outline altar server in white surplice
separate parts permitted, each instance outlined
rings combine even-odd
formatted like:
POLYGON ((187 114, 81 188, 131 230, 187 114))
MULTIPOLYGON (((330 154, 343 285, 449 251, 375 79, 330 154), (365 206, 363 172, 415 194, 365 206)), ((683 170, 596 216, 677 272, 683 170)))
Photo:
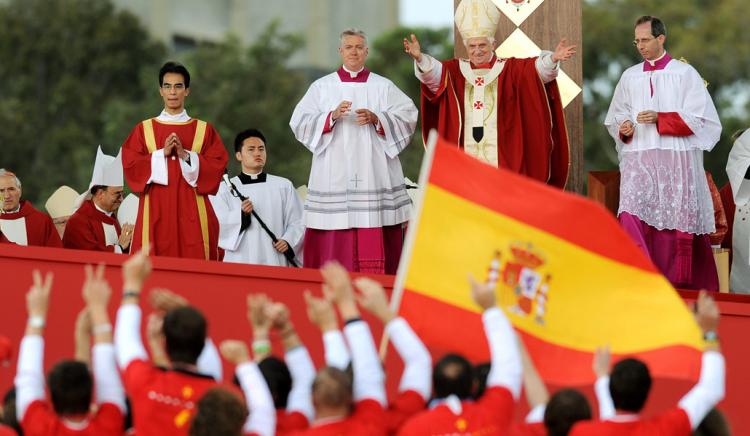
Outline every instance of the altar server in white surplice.
POLYGON ((234 195, 226 184, 222 183, 216 195, 209 197, 220 224, 219 247, 225 250, 224 261, 229 262, 283 266, 289 266, 284 254, 289 250, 296 263, 301 264, 304 225, 302 217, 302 204, 292 183, 287 179, 268 174, 263 171, 266 163, 266 139, 258 129, 248 129, 238 134, 234 140, 235 157, 241 163, 242 173, 230 180, 240 193, 248 199, 243 201, 234 195), (253 209, 279 240, 275 243, 252 214, 253 209))
POLYGON ((736 139, 728 157, 727 172, 732 189, 734 201, 736 206, 732 231, 732 245, 733 251, 730 281, 730 288, 731 292, 750 294, 750 129, 746 129, 736 139))
POLYGON ((411 216, 410 200, 405 188, 403 172, 398 156, 409 143, 414 132, 418 112, 412 101, 389 80, 371 72, 364 66, 368 51, 366 36, 359 30, 349 29, 342 32, 339 50, 344 65, 338 70, 315 81, 295 109, 290 124, 296 138, 313 153, 305 210, 305 267, 317 268, 329 260, 335 259, 351 271, 395 274, 401 252, 403 225, 411 216))
POLYGON ((704 81, 694 67, 670 57, 665 49, 666 27, 662 21, 653 16, 643 16, 636 21, 633 41, 644 61, 625 70, 617 86, 604 123, 617 147, 621 175, 618 217, 625 230, 674 286, 686 289, 718 290, 718 279, 709 237, 715 230, 713 203, 703 165, 703 153, 711 150, 719 140, 722 128, 718 115, 704 81))

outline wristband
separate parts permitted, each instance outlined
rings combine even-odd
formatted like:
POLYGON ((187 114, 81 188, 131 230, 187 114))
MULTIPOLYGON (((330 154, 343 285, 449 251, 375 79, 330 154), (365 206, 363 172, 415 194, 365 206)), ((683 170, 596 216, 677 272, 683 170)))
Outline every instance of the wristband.
POLYGON ((45 325, 45 321, 44 317, 38 316, 30 316, 28 320, 28 326, 35 328, 43 328, 45 325))
POLYGON ((253 341, 252 345, 252 349, 254 354, 266 354, 270 353, 271 349, 271 344, 269 340, 257 340, 253 341))
POLYGON ((140 298, 140 292, 125 290, 123 293, 122 298, 124 299, 129 297, 140 298))
POLYGON ((708 331, 704 333, 703 338, 706 342, 713 343, 718 343, 719 339, 719 337, 716 331, 708 331))

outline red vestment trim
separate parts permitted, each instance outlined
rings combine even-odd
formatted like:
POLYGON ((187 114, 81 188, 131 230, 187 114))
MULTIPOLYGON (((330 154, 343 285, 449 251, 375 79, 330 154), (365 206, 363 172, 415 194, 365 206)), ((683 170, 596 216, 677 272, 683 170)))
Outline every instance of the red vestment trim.
POLYGON ((677 136, 692 136, 694 133, 677 112, 659 112, 657 119, 657 130, 660 135, 677 136))

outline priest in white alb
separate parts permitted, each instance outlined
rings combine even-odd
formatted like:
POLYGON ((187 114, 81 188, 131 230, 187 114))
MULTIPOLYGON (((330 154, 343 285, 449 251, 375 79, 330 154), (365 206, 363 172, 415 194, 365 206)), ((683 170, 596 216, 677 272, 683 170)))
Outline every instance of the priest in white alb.
POLYGON ((633 42, 644 61, 627 69, 618 83, 604 124, 613 138, 618 152, 621 179, 618 217, 625 230, 674 286, 689 289, 718 290, 718 278, 709 237, 715 230, 713 203, 703 165, 703 153, 712 149, 719 140, 722 128, 717 112, 703 79, 691 65, 672 58, 665 50, 666 26, 657 17, 643 16, 636 21, 633 42))
POLYGON ((338 70, 315 81, 295 109, 289 124, 297 139, 313 153, 305 210, 306 225, 304 263, 305 267, 317 268, 329 260, 336 260, 351 271, 395 274, 400 256, 403 237, 403 225, 411 216, 411 202, 406 190, 399 155, 410 142, 415 129, 418 113, 412 101, 389 80, 370 71, 365 66, 368 50, 366 35, 358 29, 348 29, 341 33, 339 51, 343 64, 338 70))
POLYGON ((750 294, 750 129, 746 129, 737 137, 729 154, 726 170, 729 178, 736 207, 732 230, 732 263, 730 281, 730 288, 731 292, 750 294))
POLYGON ((69 218, 63 238, 63 244, 65 248, 121 253, 127 253, 133 236, 133 224, 126 225, 121 228, 116 216, 116 212, 123 199, 123 187, 124 183, 122 162, 120 149, 116 157, 105 155, 99 146, 97 152, 92 177, 88 190, 80 197, 80 205, 73 215, 69 218))
POLYGON ((248 129, 237 134, 234 142, 235 156, 241 165, 241 173, 230 180, 242 196, 247 198, 243 201, 225 182, 221 185, 216 195, 209 197, 219 222, 219 247, 224 250, 224 262, 230 262, 282 266, 290 266, 287 256, 294 260, 297 265, 301 265, 303 239, 304 235, 303 206, 292 183, 288 179, 272 175, 264 172, 267 156, 265 135, 257 129, 248 129), (253 210, 277 239, 276 243, 252 214, 253 210))
POLYGON ((22 185, 20 180, 14 173, 0 168, 0 230, 1 236, 0 241, 4 243, 12 243, 17 245, 30 246, 62 247, 62 242, 52 220, 49 216, 33 207, 30 201, 21 199, 22 193, 22 185))

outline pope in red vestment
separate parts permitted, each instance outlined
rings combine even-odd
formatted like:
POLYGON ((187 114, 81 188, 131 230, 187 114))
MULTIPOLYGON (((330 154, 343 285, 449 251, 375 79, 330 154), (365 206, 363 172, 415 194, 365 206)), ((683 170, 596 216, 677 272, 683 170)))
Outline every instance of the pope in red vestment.
POLYGON ((217 131, 209 123, 189 117, 184 109, 184 99, 189 93, 189 74, 183 66, 169 61, 160 71, 160 92, 165 103, 165 109, 158 117, 146 120, 136 125, 123 145, 123 168, 126 181, 131 190, 140 195, 140 203, 130 252, 134 252, 147 244, 154 255, 218 260, 218 245, 219 225, 210 202, 206 196, 216 194, 228 160, 227 153, 217 131))

